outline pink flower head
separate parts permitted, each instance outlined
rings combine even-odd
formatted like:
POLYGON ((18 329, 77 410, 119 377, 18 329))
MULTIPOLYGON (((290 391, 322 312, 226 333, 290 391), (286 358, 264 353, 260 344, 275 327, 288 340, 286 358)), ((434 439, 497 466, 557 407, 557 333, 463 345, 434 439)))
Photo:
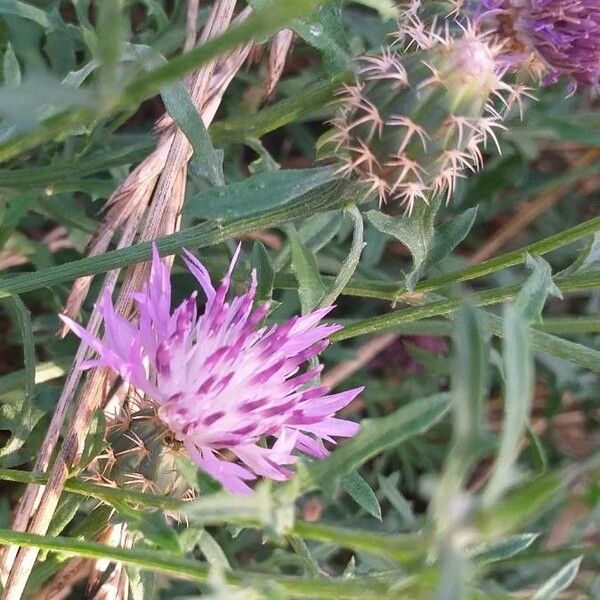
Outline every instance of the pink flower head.
POLYGON ((253 309, 257 284, 256 273, 252 271, 250 288, 246 293, 227 301, 232 272, 240 251, 239 246, 220 286, 215 290, 207 271, 200 261, 184 249, 184 261, 200 285, 206 298, 204 313, 198 316, 195 292, 172 311, 169 270, 162 262, 154 245, 150 280, 134 298, 139 308, 139 318, 135 324, 117 315, 109 294, 104 295, 99 305, 104 321, 105 336, 101 341, 69 317, 61 315, 61 319, 96 352, 97 358, 87 362, 83 368, 103 366, 110 368, 156 403, 159 416, 182 443, 198 466, 232 492, 242 494, 252 492, 246 482, 260 476, 283 481, 293 475, 288 466, 295 462, 294 449, 316 458, 324 458, 328 453, 322 442, 334 443, 334 437, 348 437, 356 434, 359 424, 334 417, 335 412, 347 405, 362 391, 361 387, 328 396, 328 388, 310 385, 320 371, 320 366, 301 371, 301 366, 324 350, 332 333, 341 329, 339 325, 319 323, 333 308, 327 307, 273 326, 260 325, 268 310, 268 303, 253 309), (238 460, 227 460, 221 453, 226 450, 238 460), (260 444, 265 437, 270 443, 260 444))

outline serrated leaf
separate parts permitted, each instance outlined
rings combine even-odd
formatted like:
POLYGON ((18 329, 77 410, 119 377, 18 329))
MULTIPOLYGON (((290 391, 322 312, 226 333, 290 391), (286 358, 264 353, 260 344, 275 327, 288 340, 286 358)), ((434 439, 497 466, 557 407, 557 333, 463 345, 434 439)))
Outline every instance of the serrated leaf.
POLYGON ((532 596, 532 600, 551 600, 556 597, 561 592, 565 590, 571 585, 578 573, 583 557, 582 555, 567 564, 557 573, 553 576, 532 596))
POLYGON ((411 215, 394 217, 373 210, 366 213, 367 220, 380 231, 395 238, 405 245, 411 253, 413 261, 413 267, 406 277, 405 284, 408 290, 412 290, 421 276, 432 247, 435 232, 433 226, 436 214, 439 207, 439 199, 433 199, 430 204, 420 203, 415 207, 411 215))
POLYGON ((288 227, 288 237, 291 248, 291 252, 292 270, 298 282, 298 292, 302 310, 302 315, 312 311, 320 304, 326 293, 326 288, 318 268, 314 254, 303 245, 294 226, 288 227))
POLYGON ((481 564, 490 563, 512 557, 527 549, 540 536, 536 533, 525 533, 508 536, 481 544, 473 548, 468 551, 469 557, 476 562, 481 564))
POLYGON ((228 219, 242 217, 277 208, 284 206, 308 192, 317 188, 333 179, 333 171, 328 168, 317 168, 313 169, 283 170, 257 174, 246 179, 217 189, 213 189, 187 199, 185 206, 185 213, 188 218, 219 219, 228 219))
POLYGON ((381 521, 382 517, 380 505, 374 492, 365 480, 355 471, 353 471, 342 478, 341 483, 343 488, 354 500, 361 508, 374 517, 381 521))

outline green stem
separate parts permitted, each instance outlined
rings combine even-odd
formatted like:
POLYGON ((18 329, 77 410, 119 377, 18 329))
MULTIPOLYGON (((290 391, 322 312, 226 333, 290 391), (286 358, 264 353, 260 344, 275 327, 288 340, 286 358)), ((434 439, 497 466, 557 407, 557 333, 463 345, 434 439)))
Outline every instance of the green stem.
POLYGON ((416 286, 416 291, 422 292, 433 291, 449 283, 465 281, 484 276, 506 268, 518 265, 523 263, 527 254, 538 255, 543 255, 593 234, 600 230, 600 217, 596 217, 571 228, 519 249, 451 273, 422 282, 416 286))
MULTIPOLYGON (((0 529, 0 544, 37 548, 69 555, 97 559, 107 559, 120 562, 146 570, 163 573, 171 576, 199 582, 206 582, 209 572, 207 566, 190 559, 180 556, 163 552, 134 548, 122 548, 57 536, 52 538, 33 534, 0 529)), ((402 599, 408 597, 389 591, 388 585, 374 578, 366 578, 347 580, 325 579, 306 579, 273 574, 256 573, 238 570, 234 573, 224 575, 232 586, 248 584, 259 589, 265 589, 274 585, 285 593, 286 597, 301 598, 317 597, 327 599, 377 599, 383 597, 402 599)))

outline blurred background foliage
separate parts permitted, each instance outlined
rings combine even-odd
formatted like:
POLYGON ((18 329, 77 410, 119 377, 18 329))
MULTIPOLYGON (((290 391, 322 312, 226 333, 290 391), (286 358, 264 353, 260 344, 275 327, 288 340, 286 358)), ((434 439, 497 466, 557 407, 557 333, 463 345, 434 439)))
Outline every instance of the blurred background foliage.
MULTIPOLYGON (((402 219, 398 206, 361 202, 366 245, 355 272, 337 302, 336 320, 348 325, 325 355, 326 380, 339 387, 367 386, 347 415, 364 421, 362 433, 320 464, 303 463, 291 484, 262 488, 251 501, 227 497, 188 469, 201 498, 183 509, 186 519, 163 519, 163 511, 180 512, 179 504, 108 494, 99 501, 86 487, 65 492, 48 536, 50 553, 35 568, 28 588, 35 598, 49 597, 54 576, 68 563, 60 548, 90 558, 89 550, 69 546, 74 540, 101 541, 105 523, 126 523, 137 535, 128 570, 131 598, 216 597, 414 598, 597 597, 600 593, 599 471, 600 273, 600 115, 594 95, 584 89, 570 97, 562 86, 535 89, 536 101, 526 99, 523 117, 513 110, 499 136, 501 154, 490 143, 482 172, 461 180, 451 203, 441 208, 436 223, 437 247, 430 249, 416 287, 406 294, 405 279, 413 267, 411 250, 378 215, 402 219), (533 244, 527 261, 519 250, 533 244)), ((263 40, 291 21, 297 38, 272 98, 265 98, 266 49, 259 47, 228 89, 209 133, 213 148, 221 150, 225 186, 213 187, 201 167, 190 166, 181 229, 161 246, 172 253, 183 245, 198 253, 216 279, 222 275, 237 237, 244 241, 244 257, 235 275, 241 287, 252 265, 260 269, 263 296, 276 300, 273 320, 299 313, 316 286, 328 287, 352 253, 353 222, 332 171, 317 155, 317 144, 334 113, 332 93, 348 75, 353 57, 382 47, 402 4, 380 0, 328 3, 314 10, 315 2, 250 2, 261 13, 250 32, 224 38, 186 64, 180 62, 187 7, 184 0, 94 3, 89 0, 27 2, 0 1, 1 86, 0 91, 0 426, 2 430, 0 522, 6 544, 11 514, 41 442, 76 349, 75 337, 58 338, 59 318, 74 277, 140 261, 148 254, 142 247, 82 263, 90 235, 98 229, 107 197, 156 144, 155 122, 163 113, 169 85, 248 34, 263 40)), ((177 297, 187 295, 194 285, 176 260, 174 276, 177 297)), ((100 416, 89 434, 90 458, 103 448, 100 416)), ((96 597, 86 582, 73 577, 71 598, 96 597)), ((80 318, 86 322, 100 283, 96 277, 80 318)), ((196 25, 200 31, 211 8, 202 3, 196 25)), ((106 550, 106 558, 123 559, 116 551, 106 550)))

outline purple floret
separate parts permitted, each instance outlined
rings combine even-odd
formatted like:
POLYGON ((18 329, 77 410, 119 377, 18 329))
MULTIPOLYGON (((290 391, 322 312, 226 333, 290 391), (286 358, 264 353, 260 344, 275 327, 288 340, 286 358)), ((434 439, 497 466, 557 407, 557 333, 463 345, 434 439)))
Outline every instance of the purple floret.
POLYGON ((103 296, 100 306, 104 322, 105 337, 102 341, 65 315, 60 318, 98 354, 85 367, 108 367, 157 404, 159 416, 182 443, 198 466, 233 492, 241 494, 252 492, 247 483, 259 476, 282 481, 293 474, 288 467, 295 462, 294 450, 319 458, 329 455, 324 442, 334 444, 334 437, 350 437, 357 433, 359 424, 334 417, 335 413, 349 404, 363 389, 359 388, 328 395, 328 388, 312 384, 321 368, 301 369, 329 344, 329 336, 342 327, 319 323, 333 308, 327 307, 270 327, 261 324, 269 305, 254 307, 257 280, 253 271, 248 292, 227 302, 233 268, 239 254, 239 247, 220 286, 215 290, 207 271, 200 261, 187 251, 183 259, 206 296, 204 314, 197 315, 196 292, 171 312, 171 288, 169 272, 154 246, 150 281, 139 293, 133 295, 139 310, 137 322, 130 322, 116 314, 110 295, 103 296))
POLYGON ((481 0, 483 18, 492 18, 500 25, 499 29, 506 33, 506 22, 511 21, 513 32, 520 41, 534 51, 544 64, 549 72, 547 83, 554 83, 562 76, 567 76, 570 80, 570 88, 574 89, 579 85, 590 86, 600 90, 600 0, 481 0))

